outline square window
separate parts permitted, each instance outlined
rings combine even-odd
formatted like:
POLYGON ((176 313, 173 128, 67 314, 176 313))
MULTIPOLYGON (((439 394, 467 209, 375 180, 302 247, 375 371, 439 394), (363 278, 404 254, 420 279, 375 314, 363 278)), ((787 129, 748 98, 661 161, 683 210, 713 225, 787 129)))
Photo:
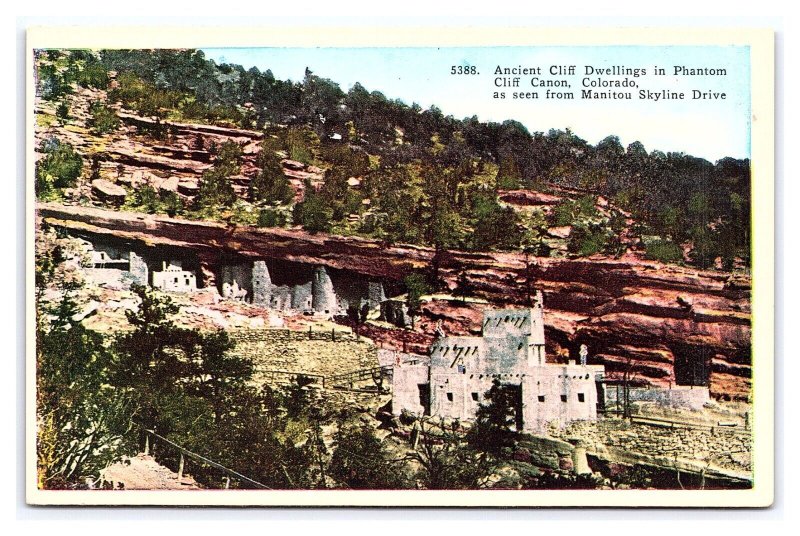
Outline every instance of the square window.
POLYGON ((578 393, 578 401, 581 402, 585 402, 585 397, 584 393, 578 393))
POLYGON ((539 395, 538 397, 538 401, 543 403, 544 401, 545 403, 545 396, 543 395, 539 395))
POLYGON ((453 400, 453 393, 451 392, 447 392, 449 393, 446 393, 448 402, 452 402, 453 400))
POLYGON ((477 401, 479 400, 479 396, 477 392, 476 392, 471 393, 471 394, 473 401, 477 401))
POLYGON ((566 401, 567 403, 567 395, 561 395, 561 401, 565 403, 566 401))

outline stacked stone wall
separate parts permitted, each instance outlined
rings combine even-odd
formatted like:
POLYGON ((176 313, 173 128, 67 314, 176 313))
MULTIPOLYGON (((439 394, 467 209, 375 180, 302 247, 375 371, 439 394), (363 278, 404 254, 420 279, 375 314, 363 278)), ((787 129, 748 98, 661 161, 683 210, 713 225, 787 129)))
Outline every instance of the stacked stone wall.
POLYGON ((551 427, 550 435, 562 439, 581 439, 585 441, 588 451, 601 454, 612 449, 653 457, 683 460, 694 463, 699 467, 710 465, 726 470, 742 473, 752 472, 751 457, 752 438, 749 430, 718 427, 653 426, 620 419, 604 419, 596 422, 574 422, 563 428, 551 427))
POLYGON ((355 335, 349 332, 331 331, 296 331, 284 329, 242 329, 228 331, 236 345, 230 354, 250 359, 256 367, 256 379, 264 379, 266 371, 284 371, 329 376, 378 366, 377 349, 371 342, 363 338, 357 341, 355 335))

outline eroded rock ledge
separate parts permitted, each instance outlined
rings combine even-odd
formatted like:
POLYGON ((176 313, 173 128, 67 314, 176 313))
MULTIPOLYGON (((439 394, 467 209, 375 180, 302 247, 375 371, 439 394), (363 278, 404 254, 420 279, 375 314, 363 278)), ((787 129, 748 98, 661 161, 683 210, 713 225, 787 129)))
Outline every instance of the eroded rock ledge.
MULTIPOLYGON (((513 253, 473 253, 449 251, 438 255, 439 275, 454 289, 459 273, 464 272, 472 293, 496 305, 526 304, 529 287, 541 289, 545 295, 547 336, 552 359, 575 357, 579 344, 588 344, 596 361, 603 362, 612 374, 630 368, 637 378, 659 386, 686 382, 687 374, 709 375, 712 395, 740 399, 749 397, 751 368, 750 277, 663 264, 625 257, 618 259, 601 258, 575 259, 535 258, 513 253)), ((209 274, 227 257, 270 258, 329 267, 390 281, 400 281, 413 270, 430 268, 436 255, 432 249, 405 245, 389 246, 373 240, 317 234, 291 229, 267 229, 202 222, 92 208, 45 203, 37 205, 38 216, 51 224, 68 229, 151 245, 190 249, 197 254, 209 274)), ((430 318, 442 318, 451 332, 466 332, 476 329, 471 317, 478 307, 436 304, 425 310, 430 318)), ((432 335, 432 323, 423 323, 421 337, 414 338, 421 347, 432 335)))

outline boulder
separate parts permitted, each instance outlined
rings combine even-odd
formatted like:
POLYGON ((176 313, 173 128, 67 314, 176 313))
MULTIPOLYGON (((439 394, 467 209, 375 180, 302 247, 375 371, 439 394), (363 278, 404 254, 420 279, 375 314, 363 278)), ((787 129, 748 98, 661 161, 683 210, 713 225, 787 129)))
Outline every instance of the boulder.
POLYGON ((301 171, 305 169, 306 165, 301 162, 288 159, 281 160, 281 165, 285 168, 297 171, 301 171))
POLYGON ((558 227, 554 227, 548 228, 548 234, 554 237, 564 239, 569 237, 572 230, 572 226, 560 226, 558 227))
POLYGON ((190 180, 184 179, 178 183, 177 189, 179 193, 189 196, 196 196, 199 192, 199 186, 198 181, 194 180, 190 180))
POLYGON ((92 194, 99 199, 103 201, 115 203, 121 203, 125 200, 127 193, 124 187, 115 184, 105 179, 97 179, 92 181, 91 185, 92 189, 92 194))
POLYGON ((171 192, 176 193, 178 190, 180 178, 174 176, 167 179, 164 179, 159 186, 159 190, 163 192, 171 192))

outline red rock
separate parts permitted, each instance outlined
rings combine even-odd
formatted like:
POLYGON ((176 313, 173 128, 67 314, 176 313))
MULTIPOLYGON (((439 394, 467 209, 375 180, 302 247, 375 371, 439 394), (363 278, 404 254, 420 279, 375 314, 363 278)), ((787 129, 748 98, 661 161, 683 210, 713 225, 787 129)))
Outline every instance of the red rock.
MULTIPOLYGON (((485 299, 494 307, 521 306, 527 302, 527 280, 545 293, 545 324, 549 352, 563 351, 572 356, 580 344, 588 344, 591 356, 617 370, 630 360, 638 376, 656 385, 665 385, 674 380, 673 363, 694 355, 712 356, 711 389, 715 396, 747 397, 750 386, 750 279, 745 276, 663 264, 626 257, 622 259, 601 258, 587 259, 526 258, 516 253, 475 253, 448 251, 439 256, 439 275, 450 288, 455 288, 460 273, 466 272, 474 295, 485 299)), ((161 246, 177 246, 197 250, 206 274, 230 252, 252 259, 268 257, 338 269, 399 284, 410 271, 429 268, 433 255, 432 249, 405 245, 388 246, 368 239, 307 233, 296 229, 260 229, 237 225, 235 231, 220 223, 183 221, 154 217, 146 221, 140 215, 99 209, 44 203, 36 205, 40 215, 53 225, 161 246)), ((364 335, 384 344, 399 347, 404 339, 409 350, 426 354, 438 319, 451 333, 475 333, 482 305, 440 301, 425 303, 415 332, 365 326, 364 335)))
POLYGON ((524 206, 555 205, 559 203, 563 198, 547 194, 540 192, 528 190, 500 190, 498 193, 499 199, 504 202, 515 205, 524 206))
POLYGON ((547 231, 550 236, 563 239, 567 238, 571 235, 572 227, 570 226, 560 226, 558 227, 550 227, 547 231))
POLYGON ((96 179, 91 182, 92 193, 102 200, 119 203, 124 202, 127 192, 123 187, 104 179, 96 179))
POLYGON ((199 194, 199 181, 195 180, 191 180, 183 179, 177 184, 178 192, 188 196, 193 196, 199 194))
POLYGON ((174 176, 167 179, 164 179, 159 186, 159 190, 166 192, 178 192, 179 181, 180 181, 179 177, 174 177, 174 176))
POLYGON ((301 162, 288 159, 283 159, 285 160, 281 160, 281 165, 285 168, 297 171, 301 171, 305 170, 306 166, 305 164, 301 162))

